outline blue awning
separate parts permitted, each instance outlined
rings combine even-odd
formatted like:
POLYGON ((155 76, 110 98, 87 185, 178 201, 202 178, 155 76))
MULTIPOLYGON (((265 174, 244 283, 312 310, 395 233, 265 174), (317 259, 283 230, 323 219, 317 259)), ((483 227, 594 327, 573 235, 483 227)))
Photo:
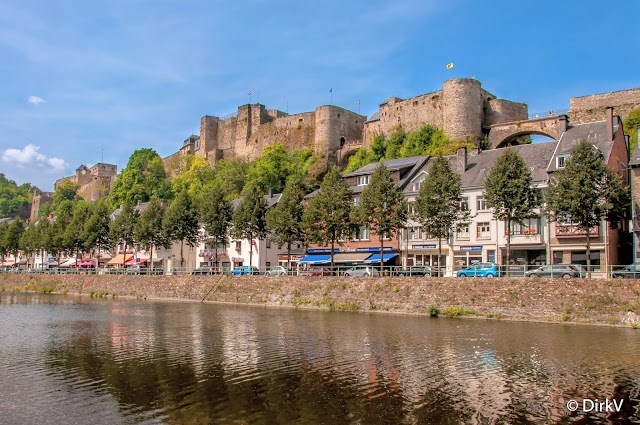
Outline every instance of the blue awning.
MULTIPOLYGON (((380 260, 380 254, 373 254, 363 262, 369 264, 378 262, 379 264, 380 260)), ((393 253, 389 254, 384 254, 383 258, 383 262, 385 262, 397 256, 399 254, 393 253)))
POLYGON ((299 261, 298 260, 298 264, 319 264, 326 263, 330 262, 331 256, 329 255, 313 255, 309 256, 306 256, 299 261))

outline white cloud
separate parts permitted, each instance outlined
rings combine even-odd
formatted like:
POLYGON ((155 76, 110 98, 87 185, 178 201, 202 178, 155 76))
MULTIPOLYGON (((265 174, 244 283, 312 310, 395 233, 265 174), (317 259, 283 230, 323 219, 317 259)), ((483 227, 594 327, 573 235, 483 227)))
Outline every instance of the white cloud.
POLYGON ((41 147, 29 144, 22 149, 6 149, 2 154, 2 161, 8 164, 16 165, 19 167, 37 167, 52 172, 60 172, 67 168, 66 162, 62 159, 54 157, 50 158, 38 152, 41 147))
POLYGON ((28 98, 28 102, 35 105, 36 105, 47 102, 46 101, 46 100, 40 97, 36 96, 29 96, 28 98))

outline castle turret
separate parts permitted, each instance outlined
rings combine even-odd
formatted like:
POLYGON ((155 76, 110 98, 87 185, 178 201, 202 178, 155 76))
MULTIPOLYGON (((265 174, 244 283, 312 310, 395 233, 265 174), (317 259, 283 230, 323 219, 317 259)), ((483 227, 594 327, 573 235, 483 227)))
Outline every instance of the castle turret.
POLYGON ((479 80, 458 78, 446 81, 443 86, 444 109, 443 110, 443 128, 448 138, 455 140, 478 139, 482 134, 483 109, 482 92, 481 86, 479 80))

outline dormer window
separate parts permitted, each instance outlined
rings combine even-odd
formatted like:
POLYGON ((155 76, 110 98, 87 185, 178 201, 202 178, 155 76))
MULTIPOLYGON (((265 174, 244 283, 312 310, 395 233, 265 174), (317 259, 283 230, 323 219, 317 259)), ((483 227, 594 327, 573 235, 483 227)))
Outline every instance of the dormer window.
POLYGON ((357 185, 360 186, 364 186, 369 184, 370 180, 370 176, 368 175, 364 175, 362 176, 358 176, 357 181, 357 185))
POLYGON ((564 169, 566 165, 566 160, 569 158, 566 156, 560 156, 556 158, 556 168, 560 169, 564 169))

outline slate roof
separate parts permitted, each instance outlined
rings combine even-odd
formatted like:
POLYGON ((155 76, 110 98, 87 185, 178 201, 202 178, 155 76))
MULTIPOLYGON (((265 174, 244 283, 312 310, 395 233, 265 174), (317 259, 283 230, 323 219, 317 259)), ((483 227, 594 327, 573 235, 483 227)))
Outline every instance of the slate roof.
POLYGON ((379 112, 375 112, 367 121, 364 122, 369 122, 376 121, 380 120, 380 116, 379 112))
POLYGON ((640 164, 640 144, 638 144, 632 154, 629 162, 629 166, 633 167, 635 166, 639 166, 640 164))
MULTIPOLYGON (((267 204, 267 208, 271 208, 273 206, 278 203, 282 196, 282 194, 278 194, 268 195, 268 194, 263 196, 267 204)), ((239 205, 242 200, 242 198, 237 198, 239 199, 232 200, 231 203, 232 209, 235 211, 239 205)))
MULTIPOLYGON (((526 164, 531 170, 533 182, 538 183, 544 182, 548 180, 548 175, 546 170, 559 142, 546 142, 544 143, 528 144, 483 151, 476 155, 467 153, 467 168, 461 176, 461 185, 462 189, 469 189, 483 187, 485 178, 491 167, 504 152, 507 149, 513 149, 523 158, 526 164)), ((448 160, 451 168, 454 172, 461 173, 458 169, 458 154, 443 157, 448 160)), ((428 161, 424 166, 412 173, 414 176, 418 175, 423 171, 429 171, 434 161, 428 161)), ((411 186, 407 185, 406 193, 412 193, 411 186)))
MULTIPOLYGON (((416 172, 423 168, 423 165, 429 160, 429 156, 414 156, 412 157, 402 158, 369 164, 364 166, 353 172, 343 176, 344 177, 350 177, 364 175, 369 175, 373 173, 377 167, 381 164, 385 165, 390 171, 400 171, 400 179, 397 183, 397 187, 404 188, 411 179, 415 176, 416 172)), ((361 193, 367 186, 364 185, 360 186, 352 186, 350 188, 354 194, 361 193)))
MULTIPOLYGON (((606 121, 599 121, 574 125, 570 127, 561 135, 557 150, 549 164, 548 172, 558 171, 556 158, 560 156, 566 156, 580 141, 585 140, 594 145, 603 155, 605 163, 608 163, 611 152, 614 144, 613 135, 608 134, 608 126, 606 121)), ((619 125, 613 125, 613 134, 617 131, 619 125)))

